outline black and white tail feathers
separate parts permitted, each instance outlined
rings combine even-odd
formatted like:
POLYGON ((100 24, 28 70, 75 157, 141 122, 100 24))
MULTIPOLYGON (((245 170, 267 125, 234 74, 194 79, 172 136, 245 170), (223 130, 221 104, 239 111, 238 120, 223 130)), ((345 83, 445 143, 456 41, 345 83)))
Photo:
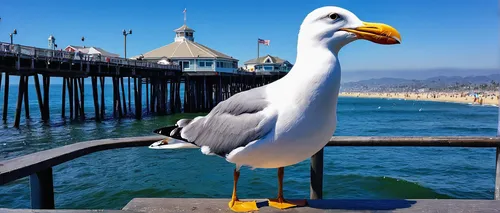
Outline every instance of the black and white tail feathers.
POLYGON ((194 144, 190 143, 187 139, 183 138, 182 139, 181 132, 182 128, 189 124, 192 120, 193 119, 181 119, 174 125, 160 128, 153 131, 154 133, 170 137, 165 139, 164 140, 153 143, 149 148, 156 149, 166 149, 187 148, 200 148, 194 144))
POLYGON ((189 124, 192 120, 193 119, 180 119, 175 125, 171 126, 164 127, 157 129, 153 131, 154 133, 159 134, 188 142, 186 139, 182 138, 181 133, 182 128, 189 124))

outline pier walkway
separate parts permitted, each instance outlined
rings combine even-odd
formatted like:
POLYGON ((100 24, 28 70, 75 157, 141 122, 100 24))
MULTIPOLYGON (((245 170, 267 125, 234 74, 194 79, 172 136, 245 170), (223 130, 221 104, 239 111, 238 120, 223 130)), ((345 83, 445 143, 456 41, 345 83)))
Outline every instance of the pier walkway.
MULTIPOLYGON (((260 208, 259 212, 346 212, 350 213, 371 212, 450 212, 454 213, 465 212, 500 212, 500 137, 353 137, 346 136, 342 137, 332 137, 326 147, 345 146, 428 147, 449 147, 496 148, 496 166, 496 178, 494 189, 495 193, 494 200, 425 199, 421 200, 405 199, 394 200, 338 199, 323 199, 323 149, 311 157, 310 197, 307 207, 301 207, 281 211, 267 206, 267 201, 263 199, 256 199, 260 208)), ((52 167, 85 155, 104 150, 129 147, 143 147, 148 146, 153 142, 163 139, 163 136, 140 137, 107 139, 76 143, 48 150, 42 151, 0 162, 0 186, 21 178, 29 176, 31 201, 31 209, 0 209, 0 212, 12 213, 41 212, 65 213, 70 212, 183 212, 230 212, 227 206, 229 199, 179 198, 134 198, 124 207, 120 210, 53 210, 56 206, 54 200, 54 187, 52 167)))
MULTIPOLYGON (((259 208, 258 213, 320 213, 324 212, 331 213, 358 213, 375 212, 380 213, 384 212, 405 213, 440 213, 444 212, 455 213, 491 213, 500 212, 500 201, 494 200, 446 200, 424 199, 408 200, 404 199, 396 200, 373 200, 351 199, 338 199, 308 200, 308 206, 283 210, 276 209, 268 206, 266 199, 255 199, 259 208)), ((0 209, 0 212, 5 213, 89 213, 97 212, 108 213, 136 213, 140 212, 157 213, 178 213, 182 212, 205 213, 235 213, 227 208, 228 199, 179 198, 135 198, 128 203, 125 207, 120 210, 106 210, 102 209, 96 210, 44 210, 22 209, 0 209)))
MULTIPOLYGON (((250 73, 246 72, 230 73, 206 72, 182 72, 182 67, 178 65, 164 65, 137 60, 76 53, 58 50, 53 50, 0 42, 0 74, 4 72, 4 90, 2 110, 2 119, 6 124, 8 115, 10 76, 19 76, 19 80, 14 122, 13 127, 19 127, 23 104, 25 117, 30 120, 30 110, 28 100, 28 80, 33 78, 42 122, 50 120, 49 92, 51 87, 61 86, 61 115, 64 119, 68 110, 70 120, 84 120, 90 116, 98 122, 107 119, 105 101, 112 96, 104 96, 106 78, 112 82, 113 118, 134 117, 141 120, 143 114, 162 115, 184 112, 207 112, 220 102, 239 92, 264 85, 274 81, 284 76, 287 72, 266 72, 250 73), (91 79, 93 100, 85 102, 84 79, 91 79), (86 104, 93 104, 94 112, 90 114, 84 110, 86 104), (53 85, 49 82, 54 78, 60 78, 63 85, 53 85), (182 95, 181 87, 184 87, 182 95)), ((2 86, 2 75, 0 75, 0 89, 2 86)))

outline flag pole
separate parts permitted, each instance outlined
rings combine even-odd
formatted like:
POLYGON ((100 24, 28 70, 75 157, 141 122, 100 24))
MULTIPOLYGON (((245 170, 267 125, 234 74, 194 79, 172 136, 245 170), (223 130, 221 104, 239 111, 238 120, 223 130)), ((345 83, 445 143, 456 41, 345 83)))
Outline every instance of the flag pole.
POLYGON ((187 9, 185 8, 184 12, 183 10, 184 16, 184 25, 186 25, 186 21, 187 9))
POLYGON ((257 62, 258 64, 258 60, 260 53, 260 43, 258 38, 257 45, 257 62))

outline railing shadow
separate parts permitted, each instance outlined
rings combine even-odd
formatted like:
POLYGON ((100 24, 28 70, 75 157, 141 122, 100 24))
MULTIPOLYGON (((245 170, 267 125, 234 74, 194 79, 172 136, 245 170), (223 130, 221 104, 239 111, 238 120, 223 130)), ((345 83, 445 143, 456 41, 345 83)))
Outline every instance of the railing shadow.
MULTIPOLYGON (((321 199, 317 200, 311 199, 307 201, 307 205, 304 207, 296 207, 293 209, 308 208, 326 210, 346 210, 369 211, 385 211, 403 209, 410 208, 418 202, 413 200, 395 199, 383 199, 379 200, 357 199, 321 199)), ((268 207, 268 201, 257 202, 257 207, 260 208, 264 207, 268 207)))
POLYGON ((332 200, 334 199, 324 199, 322 200, 308 200, 308 205, 310 208, 321 209, 328 209, 351 210, 394 210, 406 208, 410 208, 413 205, 418 201, 406 200, 361 200, 341 199, 343 200, 338 199, 332 200))

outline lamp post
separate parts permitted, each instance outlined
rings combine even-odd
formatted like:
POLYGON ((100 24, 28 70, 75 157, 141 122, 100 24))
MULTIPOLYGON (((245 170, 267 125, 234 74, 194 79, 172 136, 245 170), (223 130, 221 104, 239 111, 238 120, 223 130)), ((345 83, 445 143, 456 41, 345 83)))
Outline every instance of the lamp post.
POLYGON ((126 48, 127 42, 126 43, 127 39, 127 35, 132 34, 132 30, 131 29, 127 32, 126 30, 123 30, 124 40, 124 58, 128 58, 127 57, 126 53, 127 54, 126 48))
MULTIPOLYGON (((124 57, 126 60, 127 56, 126 46, 127 44, 127 35, 132 34, 132 30, 130 28, 128 32, 124 29, 122 33, 123 33, 124 37, 124 57)), ((131 82, 130 77, 128 77, 128 108, 130 111, 131 107, 131 88, 130 86, 131 82)), ((123 83, 123 78, 122 80, 122 85, 123 83)))
POLYGON ((11 46, 13 43, 13 39, 14 35, 17 35, 17 31, 15 28, 14 30, 11 34, 10 32, 10 40, 11 46))
MULTIPOLYGON (((83 36, 81 37, 82 45, 84 43, 85 39, 85 37, 83 36)), ((84 48, 85 48, 84 44, 83 47, 84 48)))

